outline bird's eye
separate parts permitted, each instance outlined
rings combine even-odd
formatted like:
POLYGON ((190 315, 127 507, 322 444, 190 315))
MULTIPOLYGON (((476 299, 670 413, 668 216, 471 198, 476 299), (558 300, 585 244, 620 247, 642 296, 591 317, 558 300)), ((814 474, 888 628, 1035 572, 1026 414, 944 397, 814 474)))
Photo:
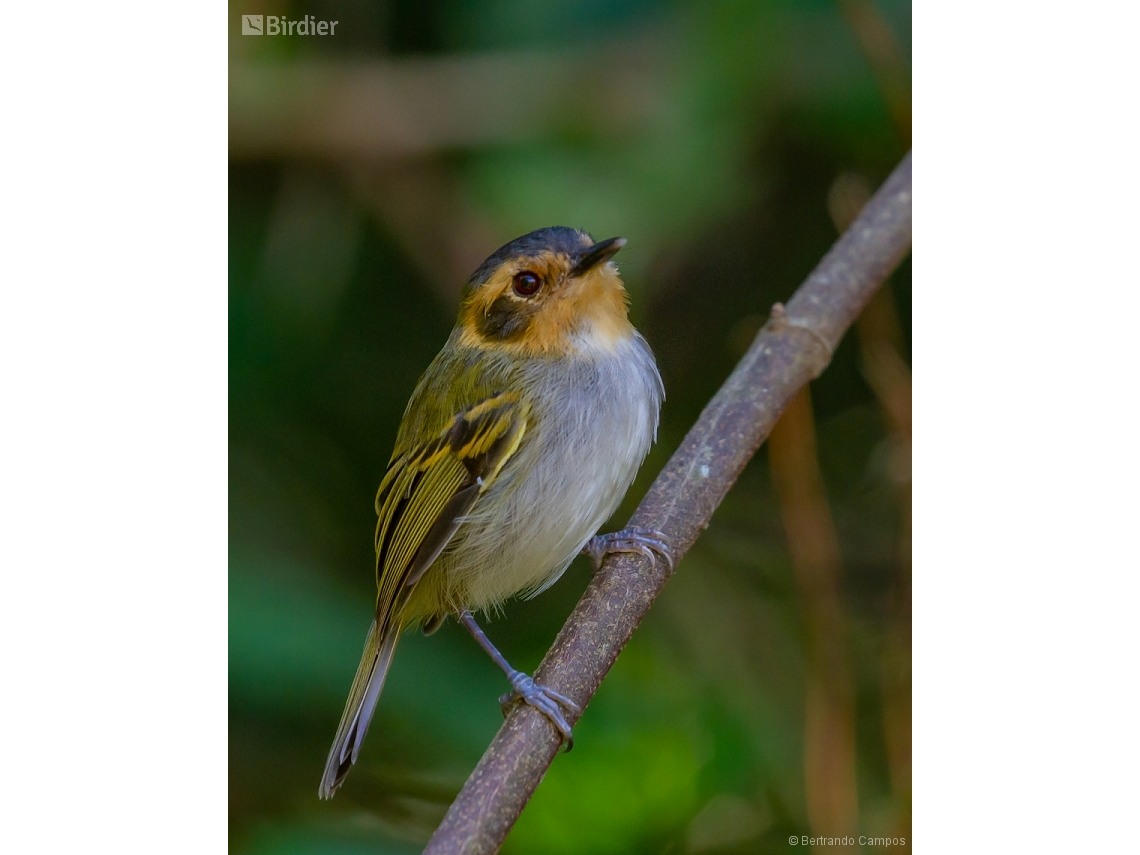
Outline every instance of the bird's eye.
POLYGON ((539 289, 541 285, 541 280, 538 275, 530 271, 521 271, 514 276, 513 283, 513 289, 516 294, 525 297, 533 296, 539 289))

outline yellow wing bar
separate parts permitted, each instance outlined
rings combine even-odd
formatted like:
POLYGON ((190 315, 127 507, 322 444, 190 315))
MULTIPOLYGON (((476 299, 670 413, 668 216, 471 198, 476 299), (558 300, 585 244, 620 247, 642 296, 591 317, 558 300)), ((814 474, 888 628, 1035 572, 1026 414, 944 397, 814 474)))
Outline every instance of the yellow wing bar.
POLYGON ((386 627, 395 609, 447 545, 460 525, 459 520, 468 512, 518 448, 526 429, 529 407, 516 392, 497 394, 457 415, 444 431, 435 439, 394 456, 377 492, 376 503, 378 518, 376 531, 377 621, 386 627))

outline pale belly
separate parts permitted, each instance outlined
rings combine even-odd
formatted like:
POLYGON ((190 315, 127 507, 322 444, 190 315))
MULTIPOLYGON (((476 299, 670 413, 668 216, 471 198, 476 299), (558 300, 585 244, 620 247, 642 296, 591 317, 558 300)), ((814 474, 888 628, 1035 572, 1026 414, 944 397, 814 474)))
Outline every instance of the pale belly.
POLYGON ((620 504, 654 439, 662 393, 650 351, 638 340, 631 340, 631 350, 604 360, 536 368, 549 374, 534 377, 532 387, 542 391, 534 400, 534 416, 519 450, 461 525, 450 545, 418 584, 409 609, 420 620, 432 613, 487 610, 516 595, 533 595, 553 583, 620 504))

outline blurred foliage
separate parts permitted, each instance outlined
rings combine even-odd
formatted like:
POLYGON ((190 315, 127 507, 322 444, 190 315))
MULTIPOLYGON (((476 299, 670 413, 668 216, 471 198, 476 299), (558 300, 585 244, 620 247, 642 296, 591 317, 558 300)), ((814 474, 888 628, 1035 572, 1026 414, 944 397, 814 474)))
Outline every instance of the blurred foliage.
MULTIPOLYGON (((413 154, 245 136, 231 90, 230 247, 230 791, 232 849, 250 853, 405 853, 419 851, 498 726, 504 678, 468 637, 450 623, 433 637, 409 636, 401 644, 360 761, 333 802, 317 802, 316 787, 372 614, 374 498, 408 394, 451 329, 461 277, 502 242, 543 225, 564 224, 630 239, 618 260, 633 297, 632 318, 656 351, 668 394, 658 443, 612 525, 620 525, 750 341, 774 301, 786 299, 836 238, 828 197, 842 175, 875 187, 910 146, 876 62, 851 13, 869 14, 893 39, 909 78, 909 4, 875 3, 610 0, 254 3, 230 6, 233 86, 251 69, 375 68, 380 80, 407 59, 428 70, 442 105, 469 58, 507 56, 511 75, 533 62, 590 74, 573 97, 510 124, 514 104, 473 144, 423 140, 413 154), (242 12, 340 20, 335 38, 241 37, 242 12), (590 112, 604 93, 611 112, 590 112)), ((745 472, 614 668, 576 729, 576 750, 558 758, 503 849, 510 853, 786 852, 788 835, 812 833, 805 779, 805 610, 764 451, 745 472)), ((909 717, 909 657, 908 446, 888 417, 853 330, 812 390, 820 466, 841 553, 842 634, 854 692, 859 833, 910 837, 909 717)), ((539 599, 512 603, 487 631, 517 668, 533 669, 583 589, 590 571, 584 558, 539 599)), ((886 310, 897 314, 900 356, 909 364, 909 262, 890 281, 886 310)), ((242 96, 241 107, 272 109, 290 94, 266 85, 242 96)), ((323 121, 336 125, 339 100, 322 96, 323 121)))

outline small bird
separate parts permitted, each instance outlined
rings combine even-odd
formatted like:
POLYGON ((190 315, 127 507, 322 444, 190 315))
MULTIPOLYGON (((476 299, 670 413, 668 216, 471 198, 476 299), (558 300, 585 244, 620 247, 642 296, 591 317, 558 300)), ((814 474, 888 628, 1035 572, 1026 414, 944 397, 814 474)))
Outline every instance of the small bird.
POLYGON ((596 537, 596 531, 615 511, 655 439, 664 388, 650 348, 628 319, 628 297, 612 257, 627 243, 622 237, 595 242, 589 234, 566 226, 534 231, 502 246, 481 264, 465 285, 455 330, 420 380, 408 404, 375 503, 378 520, 375 533, 377 597, 375 615, 319 787, 320 798, 331 798, 356 761, 401 633, 417 625, 428 635, 454 615, 506 674, 513 689, 500 700, 504 713, 519 700, 545 713, 569 749, 573 738, 562 708, 581 713, 574 701, 511 667, 478 626, 471 613, 496 609, 511 596, 531 597, 555 583, 578 553, 587 552, 597 567, 609 552, 636 552, 673 563, 666 538, 659 532, 634 528, 596 537))

